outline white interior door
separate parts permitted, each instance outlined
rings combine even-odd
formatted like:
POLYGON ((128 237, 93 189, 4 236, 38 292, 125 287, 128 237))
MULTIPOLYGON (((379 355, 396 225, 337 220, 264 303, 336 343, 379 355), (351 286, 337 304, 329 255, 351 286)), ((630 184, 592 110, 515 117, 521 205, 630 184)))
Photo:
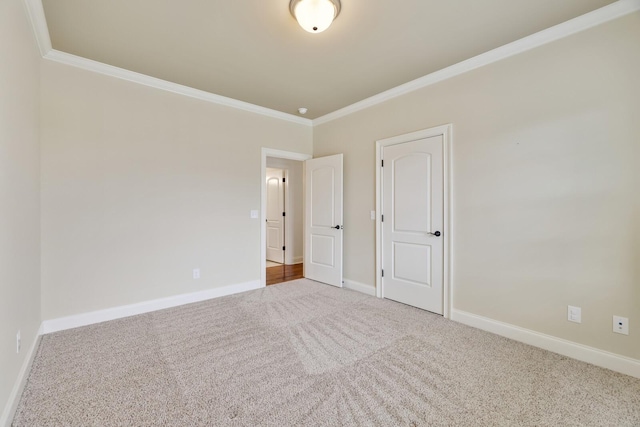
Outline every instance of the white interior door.
POLYGON ((305 164, 306 191, 305 224, 305 250, 304 259, 305 277, 342 288, 343 217, 343 154, 307 160, 305 164))
POLYGON ((443 301, 444 241, 442 236, 444 217, 443 136, 441 135, 383 147, 382 183, 383 187, 382 202, 382 264, 383 270, 382 285, 383 297, 407 304, 439 314, 443 314, 443 301))
POLYGON ((285 218, 284 213, 284 171, 280 169, 266 168, 266 259, 278 263, 284 263, 284 222, 285 218))

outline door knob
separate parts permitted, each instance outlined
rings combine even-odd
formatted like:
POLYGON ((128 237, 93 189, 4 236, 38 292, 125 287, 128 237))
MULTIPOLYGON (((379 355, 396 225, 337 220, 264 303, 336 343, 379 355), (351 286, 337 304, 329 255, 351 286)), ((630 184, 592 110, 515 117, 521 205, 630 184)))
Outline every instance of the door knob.
POLYGON ((343 226, 337 225, 333 227, 331 227, 339 230, 343 228, 343 226))
POLYGON ((441 236, 441 232, 440 231, 437 231, 433 232, 429 232, 427 233, 433 235, 437 237, 441 236))

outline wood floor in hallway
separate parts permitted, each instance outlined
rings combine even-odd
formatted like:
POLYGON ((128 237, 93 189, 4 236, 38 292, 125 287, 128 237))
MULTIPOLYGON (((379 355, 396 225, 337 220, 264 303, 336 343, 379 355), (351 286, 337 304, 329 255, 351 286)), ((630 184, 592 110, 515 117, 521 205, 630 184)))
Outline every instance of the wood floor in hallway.
POLYGON ((266 284, 267 286, 275 284, 294 280, 298 279, 303 278, 303 264, 287 265, 282 265, 271 267, 266 268, 266 284))

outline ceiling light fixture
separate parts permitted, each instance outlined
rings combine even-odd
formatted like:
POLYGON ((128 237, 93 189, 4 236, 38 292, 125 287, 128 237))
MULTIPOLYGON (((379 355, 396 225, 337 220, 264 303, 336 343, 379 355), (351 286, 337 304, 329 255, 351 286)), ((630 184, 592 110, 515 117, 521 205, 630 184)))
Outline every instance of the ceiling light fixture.
POLYGON ((305 30, 311 33, 319 33, 327 29, 340 12, 341 8, 340 0, 290 0, 290 11, 301 27, 305 30))

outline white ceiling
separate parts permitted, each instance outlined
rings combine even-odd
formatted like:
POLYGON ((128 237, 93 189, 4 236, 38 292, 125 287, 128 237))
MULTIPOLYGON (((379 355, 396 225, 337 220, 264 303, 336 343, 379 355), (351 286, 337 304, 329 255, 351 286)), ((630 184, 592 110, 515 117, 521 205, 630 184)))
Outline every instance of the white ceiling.
POLYGON ((309 34, 300 28, 289 12, 289 0, 42 0, 54 49, 205 91, 291 114, 297 114, 298 107, 308 107, 307 118, 316 118, 397 86, 614 2, 610 0, 353 0, 342 0, 342 13, 328 30, 320 34, 309 34))

